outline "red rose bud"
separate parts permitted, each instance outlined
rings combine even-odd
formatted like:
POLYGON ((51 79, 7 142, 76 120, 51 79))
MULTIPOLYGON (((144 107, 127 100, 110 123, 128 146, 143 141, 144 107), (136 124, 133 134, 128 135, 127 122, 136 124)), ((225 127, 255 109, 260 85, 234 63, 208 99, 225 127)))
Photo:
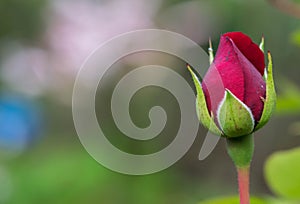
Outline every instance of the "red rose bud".
POLYGON ((273 80, 271 56, 268 52, 269 63, 267 69, 265 68, 263 48, 263 40, 261 44, 261 48, 257 45, 246 35, 240 32, 231 32, 222 35, 216 55, 203 80, 202 84, 190 68, 193 79, 197 89, 197 111, 200 121, 215 134, 222 135, 228 137, 235 137, 249 134, 263 126, 269 119, 275 105, 276 97, 273 80))

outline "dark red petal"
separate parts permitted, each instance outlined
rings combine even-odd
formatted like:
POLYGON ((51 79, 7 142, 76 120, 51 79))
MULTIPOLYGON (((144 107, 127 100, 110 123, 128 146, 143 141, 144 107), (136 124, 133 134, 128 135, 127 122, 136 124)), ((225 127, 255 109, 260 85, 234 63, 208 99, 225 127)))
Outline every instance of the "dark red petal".
POLYGON ((206 97, 208 108, 215 116, 220 102, 224 96, 225 88, 229 89, 231 92, 241 100, 245 99, 244 98, 244 80, 243 71, 231 42, 228 38, 221 37, 220 43, 217 52, 216 56, 213 63, 212 63, 203 79, 202 87, 206 97))
POLYGON ((240 63, 243 68, 245 82, 244 87, 245 92, 244 93, 244 98, 242 101, 249 107, 252 112, 253 115, 256 122, 258 122, 261 116, 263 110, 264 104, 262 98, 265 98, 266 90, 266 86, 265 82, 260 74, 255 68, 252 64, 239 50, 233 43, 234 48, 238 56, 240 63))
POLYGON ((246 35, 241 32, 229 32, 222 35, 228 37, 233 40, 234 43, 237 47, 243 54, 256 68, 260 73, 262 76, 264 73, 265 64, 264 59, 264 53, 260 50, 259 46, 252 41, 250 37, 246 35))
POLYGON ((233 94, 247 105, 251 110, 253 114, 256 121, 260 119, 263 107, 263 103, 260 97, 265 97, 265 83, 261 75, 253 65, 243 54, 237 47, 233 41, 229 37, 222 36, 220 42, 219 46, 214 62, 210 67, 208 71, 203 80, 202 86, 205 94, 209 110, 213 112, 215 116, 220 103, 223 97, 225 92, 225 88, 230 90, 233 94))

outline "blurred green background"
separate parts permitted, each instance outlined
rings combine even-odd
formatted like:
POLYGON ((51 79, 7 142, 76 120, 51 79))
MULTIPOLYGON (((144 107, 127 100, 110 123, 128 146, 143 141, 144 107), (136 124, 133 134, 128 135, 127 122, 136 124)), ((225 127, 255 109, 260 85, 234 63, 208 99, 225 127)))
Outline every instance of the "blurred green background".
MULTIPOLYGON (((152 204, 182 203, 187 204, 198 203, 204 200, 237 195, 235 169, 225 150, 225 141, 221 139, 216 148, 206 160, 199 161, 198 156, 206 131, 201 125, 197 138, 189 152, 173 166, 161 172, 145 176, 131 176, 115 173, 98 164, 84 149, 78 138, 73 124, 71 106, 72 89, 77 72, 85 57, 100 43, 126 31, 145 28, 162 28, 180 33, 192 39, 206 50, 208 45, 207 39, 211 36, 216 51, 220 34, 230 31, 241 31, 249 35, 255 42, 259 43, 261 36, 265 35, 265 49, 270 50, 273 56, 274 71, 278 100, 276 111, 270 122, 254 135, 256 147, 251 173, 251 192, 254 197, 267 198, 269 203, 285 203, 279 199, 300 199, 300 192, 296 191, 290 194, 277 188, 276 178, 286 179, 268 169, 265 164, 271 154, 278 151, 294 148, 300 145, 300 57, 300 21, 296 16, 292 15, 281 5, 275 6, 268 1, 258 0, 249 1, 243 0, 212 1, 198 0, 193 1, 171 0, 124 0, 68 0, 0 0, 0 175, 0 203, 24 204, 51 203, 152 204)), ((169 118, 165 129, 159 137, 147 143, 130 140, 118 130, 113 121, 110 111, 110 100, 113 88, 120 78, 137 66, 156 63, 162 65, 168 65, 185 77, 192 86, 192 81, 185 67, 185 63, 162 53, 147 52, 134 54, 114 65, 101 83, 102 93, 98 92, 96 98, 96 110, 99 122, 113 144, 128 152, 143 154, 157 151, 171 142, 180 124, 178 105, 172 94, 158 88, 149 87, 138 91, 132 100, 130 111, 133 122, 142 127, 146 127, 149 122, 147 117, 149 109, 156 104, 165 108, 169 118)), ((293 176, 287 171, 286 175, 293 182, 300 183, 299 172, 295 171, 293 176)), ((293 155, 292 164, 300 162, 300 154, 293 155)), ((278 165, 277 161, 272 160, 268 165, 278 165)), ((230 200, 222 203, 233 203, 237 201, 230 200)), ((215 200, 209 203, 219 203, 215 200)))

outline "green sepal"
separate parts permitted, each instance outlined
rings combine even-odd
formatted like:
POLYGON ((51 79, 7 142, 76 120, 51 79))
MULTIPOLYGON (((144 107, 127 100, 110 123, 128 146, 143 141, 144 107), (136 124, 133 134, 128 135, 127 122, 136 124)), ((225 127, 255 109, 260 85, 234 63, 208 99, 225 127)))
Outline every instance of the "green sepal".
POLYGON ((214 57, 212 45, 211 38, 209 38, 209 46, 208 50, 209 56, 209 61, 211 65, 214 59, 214 57))
POLYGON ((276 94, 273 77, 272 60, 270 52, 268 52, 268 66, 265 72, 265 76, 264 77, 266 81, 266 98, 264 99, 262 99, 264 103, 264 107, 263 110, 262 115, 256 127, 255 126, 255 131, 259 129, 265 125, 269 120, 274 109, 276 104, 276 94))
POLYGON ((259 47, 264 54, 264 36, 262 36, 261 43, 260 41, 259 47))
POLYGON ((233 161, 236 167, 241 168, 249 167, 253 156, 254 148, 254 141, 253 134, 249 134, 241 137, 233 138, 227 138, 227 151, 229 155, 233 161))
POLYGON ((220 103, 220 105, 217 112, 217 118, 221 129, 225 135, 225 136, 229 138, 232 137, 237 137, 250 134, 253 130, 255 125, 253 116, 251 110, 240 100, 235 96, 228 90, 226 88, 225 93, 223 100, 220 103))
POLYGON ((197 93, 196 106, 196 110, 198 118, 203 125, 205 127, 213 133, 220 136, 222 135, 222 131, 218 128, 214 121, 213 116, 210 115, 208 110, 204 93, 200 82, 197 76, 193 71, 189 65, 187 65, 187 67, 192 76, 193 81, 196 88, 197 93))

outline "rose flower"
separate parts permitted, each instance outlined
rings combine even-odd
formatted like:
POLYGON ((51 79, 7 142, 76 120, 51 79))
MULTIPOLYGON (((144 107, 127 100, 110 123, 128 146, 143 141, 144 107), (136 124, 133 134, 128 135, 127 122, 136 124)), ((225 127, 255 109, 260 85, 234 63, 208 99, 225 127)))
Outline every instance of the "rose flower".
POLYGON ((246 35, 240 32, 231 32, 221 35, 220 43, 215 57, 201 83, 198 78, 190 68, 195 85, 197 89, 197 110, 200 121, 209 129, 216 134, 228 137, 236 137, 250 134, 264 125, 269 119, 275 104, 275 93, 272 72, 271 56, 268 52, 269 64, 265 69, 264 54, 261 48, 257 45, 246 35))

